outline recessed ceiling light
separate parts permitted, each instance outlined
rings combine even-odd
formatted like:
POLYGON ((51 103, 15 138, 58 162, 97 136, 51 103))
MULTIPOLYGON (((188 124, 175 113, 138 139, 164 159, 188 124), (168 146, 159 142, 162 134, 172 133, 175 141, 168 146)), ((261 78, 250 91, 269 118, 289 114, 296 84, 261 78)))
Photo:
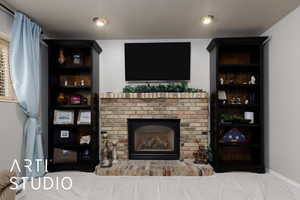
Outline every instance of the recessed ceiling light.
POLYGON ((97 26, 102 27, 106 25, 107 24, 107 20, 105 18, 95 17, 94 16, 93 21, 96 25, 97 26))
POLYGON ((213 20, 214 16, 210 15, 208 15, 203 17, 202 18, 202 22, 205 26, 206 25, 210 24, 213 20))

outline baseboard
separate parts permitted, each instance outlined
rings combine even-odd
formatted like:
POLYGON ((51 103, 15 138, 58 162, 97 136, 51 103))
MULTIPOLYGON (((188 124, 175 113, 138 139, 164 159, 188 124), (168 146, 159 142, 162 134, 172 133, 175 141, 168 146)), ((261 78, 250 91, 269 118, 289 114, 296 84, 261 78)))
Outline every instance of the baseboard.
POLYGON ((280 179, 298 188, 300 188, 300 183, 297 182, 289 178, 288 178, 280 173, 277 172, 271 169, 268 169, 268 173, 270 173, 270 174, 275 176, 280 179))

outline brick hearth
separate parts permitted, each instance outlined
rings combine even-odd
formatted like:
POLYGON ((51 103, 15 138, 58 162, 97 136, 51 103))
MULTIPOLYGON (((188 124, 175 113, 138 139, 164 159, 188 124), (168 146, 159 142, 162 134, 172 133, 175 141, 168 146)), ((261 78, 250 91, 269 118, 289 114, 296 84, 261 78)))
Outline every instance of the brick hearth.
POLYGON ((204 146, 208 146, 208 135, 206 134, 208 130, 208 95, 205 91, 200 93, 100 93, 100 115, 101 131, 106 131, 110 140, 118 140, 119 142, 117 147, 118 159, 127 161, 128 157, 127 135, 128 137, 127 126, 127 119, 133 118, 148 119, 180 119, 181 121, 180 127, 181 141, 185 143, 184 147, 181 147, 181 154, 183 154, 185 158, 193 158, 192 154, 197 148, 197 144, 194 140, 195 138, 199 138, 204 146))

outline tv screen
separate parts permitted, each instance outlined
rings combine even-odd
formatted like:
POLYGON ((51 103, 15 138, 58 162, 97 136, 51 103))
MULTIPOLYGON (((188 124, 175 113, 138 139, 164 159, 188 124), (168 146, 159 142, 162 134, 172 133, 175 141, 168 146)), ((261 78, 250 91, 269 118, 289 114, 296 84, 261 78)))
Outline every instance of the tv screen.
POLYGON ((191 44, 188 42, 184 43, 125 43, 125 77, 126 81, 158 80, 190 80, 190 54, 191 44))

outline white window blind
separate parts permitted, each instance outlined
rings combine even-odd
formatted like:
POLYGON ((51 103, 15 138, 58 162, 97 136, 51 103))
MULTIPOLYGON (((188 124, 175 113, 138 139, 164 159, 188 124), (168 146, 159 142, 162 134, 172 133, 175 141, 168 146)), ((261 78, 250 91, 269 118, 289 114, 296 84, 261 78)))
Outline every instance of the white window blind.
POLYGON ((0 98, 3 99, 13 99, 14 94, 12 88, 10 76, 9 65, 9 60, 8 56, 9 52, 9 45, 7 41, 3 40, 0 39, 0 98))

